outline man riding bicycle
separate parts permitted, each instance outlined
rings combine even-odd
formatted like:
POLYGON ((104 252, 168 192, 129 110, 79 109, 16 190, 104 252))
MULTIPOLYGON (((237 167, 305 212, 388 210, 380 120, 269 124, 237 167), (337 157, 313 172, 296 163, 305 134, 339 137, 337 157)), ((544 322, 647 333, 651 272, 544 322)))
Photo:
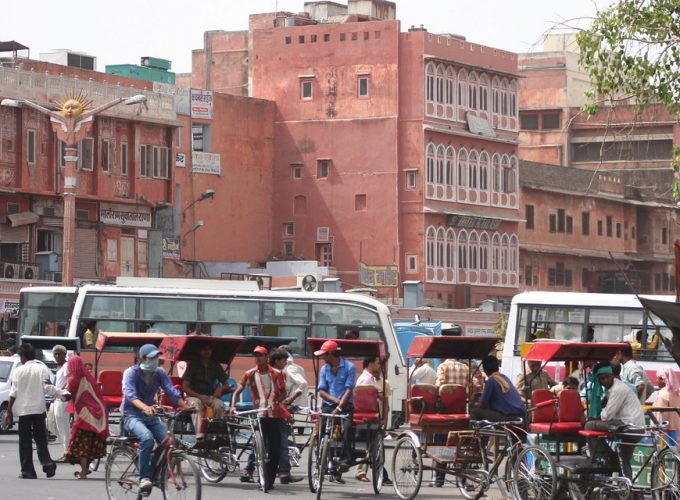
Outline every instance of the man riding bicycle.
POLYGON ((186 404, 166 373, 159 365, 159 356, 160 352, 154 344, 145 344, 139 350, 139 363, 126 369, 123 376, 123 389, 124 397, 121 407, 121 427, 123 431, 136 436, 140 443, 140 449, 138 466, 140 478, 139 488, 141 492, 149 492, 153 486, 151 479, 153 471, 152 452, 155 443, 161 443, 168 433, 168 429, 155 414, 154 400, 160 387, 171 400, 174 407, 186 408, 186 404))

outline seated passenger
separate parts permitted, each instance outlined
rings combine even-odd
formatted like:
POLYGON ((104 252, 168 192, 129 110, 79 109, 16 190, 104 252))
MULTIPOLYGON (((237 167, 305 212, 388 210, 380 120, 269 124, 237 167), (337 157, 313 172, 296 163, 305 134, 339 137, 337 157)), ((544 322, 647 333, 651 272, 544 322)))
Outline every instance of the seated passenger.
POLYGON ((432 367, 429 360, 419 357, 411 368, 410 379, 412 384, 425 384, 436 385, 437 373, 432 367))
POLYGON ((184 390, 187 396, 190 405, 195 407, 199 410, 191 415, 197 438, 202 438, 203 434, 200 430, 200 423, 205 414, 205 407, 211 407, 215 418, 224 418, 225 414, 224 402, 220 399, 223 394, 231 390, 227 383, 227 376, 220 364, 212 358, 213 349, 208 343, 200 346, 198 359, 190 361, 182 377, 184 390))
POLYGON ((482 394, 479 401, 479 406, 471 410, 471 416, 473 420, 481 420, 498 421, 511 420, 525 417, 526 407, 517 390, 506 376, 499 373, 499 364, 498 359, 494 356, 486 356, 482 362, 482 368, 487 377, 482 394))
POLYGON ((560 383, 554 386, 550 389, 553 394, 557 396, 564 390, 579 390, 579 382, 577 378, 570 376, 568 376, 560 383))
POLYGON ((549 389, 557 384, 542 368, 542 363, 539 361, 528 361, 527 364, 529 369, 529 373, 519 373, 515 384, 517 389, 523 400, 528 400, 534 390, 543 389, 549 389))

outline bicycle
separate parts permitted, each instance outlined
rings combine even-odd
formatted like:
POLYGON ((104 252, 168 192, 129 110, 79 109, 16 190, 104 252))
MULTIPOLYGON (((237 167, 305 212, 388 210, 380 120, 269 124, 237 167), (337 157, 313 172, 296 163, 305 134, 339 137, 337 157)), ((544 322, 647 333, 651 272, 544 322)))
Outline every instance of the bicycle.
POLYGON ((248 422, 251 432, 251 436, 254 440, 254 447, 252 451, 254 454, 255 462, 259 485, 263 492, 267 493, 271 487, 269 479, 269 462, 270 460, 268 450, 264 444, 264 439, 261 430, 261 415, 268 410, 267 408, 233 412, 233 415, 239 418, 245 418, 248 422))
POLYGON ((338 467, 342 448, 342 419, 346 419, 350 416, 346 414, 324 413, 312 413, 318 418, 309 450, 308 471, 308 479, 310 491, 316 494, 316 499, 320 500, 325 474, 334 478, 339 478, 341 472, 338 467), (324 423, 324 419, 329 420, 324 423))
MULTIPOLYGON (((184 414, 196 410, 189 408, 172 414, 157 406, 155 414, 167 422, 168 433, 164 440, 157 446, 153 454, 155 462, 151 479, 155 486, 160 487, 164 500, 177 499, 188 499, 201 500, 201 474, 198 467, 189 457, 174 435, 173 431, 175 421, 184 414)), ((129 437, 115 437, 109 439, 112 449, 107 458, 105 469, 105 479, 107 495, 110 500, 128 499, 134 497, 139 500, 150 495, 151 491, 145 492, 139 490, 139 479, 138 462, 140 450, 138 439, 129 437)))

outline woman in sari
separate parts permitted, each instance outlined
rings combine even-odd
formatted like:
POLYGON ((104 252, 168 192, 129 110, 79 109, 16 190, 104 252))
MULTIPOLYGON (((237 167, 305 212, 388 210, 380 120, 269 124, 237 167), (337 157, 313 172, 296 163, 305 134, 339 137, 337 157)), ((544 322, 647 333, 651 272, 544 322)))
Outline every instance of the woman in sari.
POLYGON ((73 356, 68 359, 68 377, 67 388, 72 397, 67 410, 73 413, 74 419, 69 446, 64 458, 68 462, 81 465, 81 471, 73 473, 78 479, 86 479, 89 472, 89 464, 93 459, 106 457, 106 440, 109 434, 108 429, 108 414, 103 403, 100 389, 92 374, 87 370, 80 356, 73 356))

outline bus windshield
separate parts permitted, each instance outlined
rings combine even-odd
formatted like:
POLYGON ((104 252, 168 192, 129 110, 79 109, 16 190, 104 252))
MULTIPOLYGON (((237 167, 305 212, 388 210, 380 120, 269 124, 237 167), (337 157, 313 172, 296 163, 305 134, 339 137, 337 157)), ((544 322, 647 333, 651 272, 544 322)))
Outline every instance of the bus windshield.
POLYGON ((61 291, 55 288, 55 292, 40 292, 30 293, 22 292, 20 296, 20 313, 18 329, 19 336, 28 335, 53 336, 66 336, 73 311, 76 295, 75 291, 61 291))

